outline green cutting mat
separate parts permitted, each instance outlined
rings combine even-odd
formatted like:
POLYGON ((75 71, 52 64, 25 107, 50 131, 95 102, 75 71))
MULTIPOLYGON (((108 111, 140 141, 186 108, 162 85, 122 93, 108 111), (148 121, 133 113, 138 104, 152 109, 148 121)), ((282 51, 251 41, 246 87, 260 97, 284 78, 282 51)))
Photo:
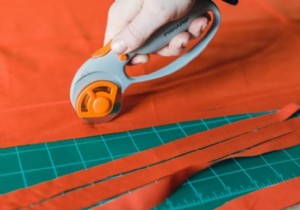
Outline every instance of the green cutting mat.
MULTIPOLYGON (((92 137, 88 138, 67 140, 53 143, 48 143, 4 149, 1 150, 1 164, 0 168, 1 172, 0 193, 5 193, 17 189, 33 185, 40 182, 58 177, 69 173, 87 168, 150 148, 164 144, 176 139, 213 128, 236 121, 253 117, 261 114, 249 114, 225 117, 174 124, 127 132, 92 137)), ((300 175, 300 145, 286 150, 279 151, 256 157, 234 159, 223 162, 200 172, 187 180, 173 195, 155 209, 212 209, 233 198, 269 185, 287 180, 300 175)))

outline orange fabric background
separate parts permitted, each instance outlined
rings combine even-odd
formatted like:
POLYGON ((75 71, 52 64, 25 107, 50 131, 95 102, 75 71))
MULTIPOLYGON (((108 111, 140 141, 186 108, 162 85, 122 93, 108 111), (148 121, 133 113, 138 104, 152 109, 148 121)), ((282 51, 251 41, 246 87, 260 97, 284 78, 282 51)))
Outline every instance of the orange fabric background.
MULTIPOLYGON (((45 1, 30 0, 26 1, 17 0, 12 2, 2 0, 0 10, 1 18, 0 39, 0 116, 2 123, 0 130, 1 139, 0 147, 5 147, 100 134, 200 118, 229 114, 276 109, 290 102, 300 102, 300 77, 299 66, 300 38, 299 15, 300 4, 298 0, 291 0, 285 4, 278 0, 241 1, 236 8, 219 1, 215 2, 220 6, 223 19, 219 33, 203 54, 179 72, 168 77, 154 81, 130 87, 124 102, 123 113, 116 119, 110 123, 95 125, 88 125, 79 120, 69 101, 69 87, 73 77, 78 68, 102 43, 108 9, 111 1, 92 0, 88 1, 55 0, 45 1)), ((138 73, 147 73, 167 63, 171 60, 153 57, 151 63, 133 68, 138 73)))

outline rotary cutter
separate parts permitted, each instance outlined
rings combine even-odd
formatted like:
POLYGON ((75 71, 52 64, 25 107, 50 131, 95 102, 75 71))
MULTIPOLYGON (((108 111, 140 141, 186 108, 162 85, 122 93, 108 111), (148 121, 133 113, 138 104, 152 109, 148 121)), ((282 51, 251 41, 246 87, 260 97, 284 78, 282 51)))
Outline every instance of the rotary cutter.
POLYGON ((188 14, 182 18, 173 22, 169 23, 158 30, 148 39, 142 47, 128 54, 119 56, 111 51, 110 44, 108 44, 94 53, 91 58, 86 61, 79 69, 74 78, 71 86, 70 97, 72 105, 77 113, 78 117, 93 123, 104 122, 112 120, 120 111, 122 103, 122 96, 128 86, 137 83, 152 80, 169 75, 177 71, 187 64, 202 52, 214 36, 219 26, 220 20, 220 14, 218 9, 214 3, 210 0, 197 0, 194 6, 188 14), (186 31, 193 20, 209 11, 214 14, 213 22, 204 37, 189 51, 168 65, 150 74, 136 77, 129 77, 125 72, 126 65, 133 56, 137 54, 148 54, 156 51, 164 46, 176 35, 181 32, 186 31))

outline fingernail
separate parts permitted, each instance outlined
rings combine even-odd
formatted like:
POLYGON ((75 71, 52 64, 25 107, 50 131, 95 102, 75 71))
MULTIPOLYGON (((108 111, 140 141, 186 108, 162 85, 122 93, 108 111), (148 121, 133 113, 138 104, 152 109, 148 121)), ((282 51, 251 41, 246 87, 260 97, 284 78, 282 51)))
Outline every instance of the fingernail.
POLYGON ((131 62, 131 63, 135 65, 135 64, 139 64, 146 63, 148 61, 147 57, 143 56, 137 56, 133 58, 131 62))
POLYGON ((127 46, 125 42, 123 41, 125 40, 120 39, 116 39, 115 41, 114 39, 111 46, 112 50, 113 51, 118 54, 122 54, 123 53, 127 50, 127 46))

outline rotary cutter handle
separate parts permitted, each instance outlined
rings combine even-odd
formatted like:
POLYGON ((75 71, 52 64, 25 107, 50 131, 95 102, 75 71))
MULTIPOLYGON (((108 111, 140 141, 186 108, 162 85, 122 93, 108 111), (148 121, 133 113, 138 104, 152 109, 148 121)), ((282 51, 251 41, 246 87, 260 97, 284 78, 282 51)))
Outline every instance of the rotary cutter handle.
POLYGON ((220 14, 218 9, 214 3, 210 0, 197 0, 195 4, 188 14, 182 18, 166 25, 157 30, 145 43, 142 47, 128 54, 120 56, 111 51, 110 43, 97 51, 80 67, 73 80, 71 87, 70 96, 71 102, 79 117, 93 123, 110 121, 118 114, 121 108, 122 100, 122 96, 128 86, 135 83, 152 80, 169 75, 177 71, 187 64, 202 52, 214 36, 219 26, 220 20, 220 14), (174 36, 183 31, 187 31, 193 20, 210 11, 214 14, 213 22, 204 37, 189 51, 168 65, 150 74, 136 77, 129 77, 126 73, 125 68, 130 59, 137 54, 146 54, 154 52, 160 49, 167 44, 174 36))

